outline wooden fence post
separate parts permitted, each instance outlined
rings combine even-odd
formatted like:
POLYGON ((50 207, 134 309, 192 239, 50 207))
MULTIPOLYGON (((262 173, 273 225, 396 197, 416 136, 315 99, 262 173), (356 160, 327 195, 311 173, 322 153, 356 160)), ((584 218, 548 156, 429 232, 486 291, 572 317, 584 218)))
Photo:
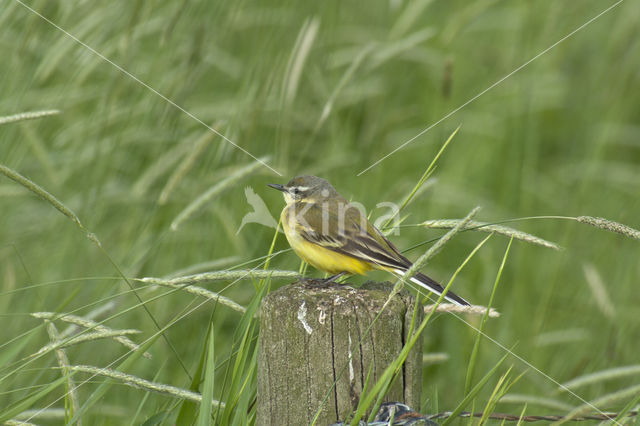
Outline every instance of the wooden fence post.
MULTIPOLYGON (((392 288, 392 284, 367 282, 359 289, 350 288, 347 284, 320 288, 297 282, 269 294, 263 301, 260 317, 260 336, 258 362, 258 392, 256 425, 308 425, 319 411, 317 425, 327 425, 344 419, 358 403, 367 374, 371 368, 371 386, 375 383, 389 363, 398 355, 406 340, 415 300, 407 291, 395 296, 370 329, 370 325, 387 300, 392 288)), ((399 401, 414 407, 420 407, 422 349, 419 343, 409 355, 403 369, 389 390, 384 401, 399 401)))

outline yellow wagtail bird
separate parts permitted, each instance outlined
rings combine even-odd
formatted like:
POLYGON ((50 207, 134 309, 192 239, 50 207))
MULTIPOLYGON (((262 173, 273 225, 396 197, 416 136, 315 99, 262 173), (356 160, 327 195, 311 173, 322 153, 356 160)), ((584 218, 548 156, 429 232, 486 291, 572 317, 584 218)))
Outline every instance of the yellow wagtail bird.
MULTIPOLYGON (((292 248, 301 259, 318 269, 335 275, 326 280, 330 282, 345 274, 362 274, 375 269, 388 271, 403 275, 412 266, 412 262, 402 255, 396 247, 374 226, 370 223, 360 209, 350 203, 338 193, 327 180, 313 176, 299 176, 294 178, 285 185, 277 184, 269 184, 269 186, 282 191, 287 205, 282 211, 281 218, 286 237, 292 248)), ((409 279, 414 283, 431 292, 441 295, 444 289, 438 282, 421 273, 417 273, 409 279)), ((466 300, 448 291, 445 297, 448 301, 460 305, 470 305, 466 300)))

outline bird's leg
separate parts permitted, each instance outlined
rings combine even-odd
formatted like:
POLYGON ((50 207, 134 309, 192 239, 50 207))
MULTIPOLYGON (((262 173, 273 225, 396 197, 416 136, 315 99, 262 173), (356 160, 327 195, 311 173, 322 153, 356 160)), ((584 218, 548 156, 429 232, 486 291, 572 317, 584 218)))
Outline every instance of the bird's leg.
POLYGON ((347 274, 345 271, 340 273, 336 274, 324 279, 320 278, 306 278, 302 279, 305 285, 316 288, 325 288, 334 285, 336 280, 343 276, 347 274))
POLYGON ((344 271, 337 274, 331 276, 325 279, 324 282, 327 284, 333 283, 338 279, 347 274, 347 272, 344 272, 344 271))

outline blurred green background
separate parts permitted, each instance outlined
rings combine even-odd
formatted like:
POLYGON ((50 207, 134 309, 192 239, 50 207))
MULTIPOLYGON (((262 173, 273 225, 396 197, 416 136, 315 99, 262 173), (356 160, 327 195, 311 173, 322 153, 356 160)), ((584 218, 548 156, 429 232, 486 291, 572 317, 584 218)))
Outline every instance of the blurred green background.
MULTIPOLYGON (((461 218, 477 205, 484 207, 476 219, 491 222, 536 215, 601 216, 640 229, 640 47, 638 3, 624 1, 520 70, 522 65, 606 9, 615 2, 491 1, 256 2, 25 1, 30 7, 116 64, 111 64, 14 0, 0 4, 0 117, 27 111, 59 109, 56 116, 0 125, 0 161, 48 190, 76 213, 127 277, 164 276, 199 263, 223 259, 212 269, 258 266, 271 245, 273 229, 250 223, 237 233, 242 217, 251 210, 243 191, 252 187, 276 218, 283 205, 281 195, 265 187, 266 183, 283 183, 296 174, 315 174, 329 179, 342 194, 372 209, 381 201, 402 202, 449 135, 461 126, 424 189, 407 209, 406 225, 438 218, 461 218), (265 157, 280 176, 263 166, 237 180, 172 231, 169 224, 192 202, 209 189, 254 159, 210 131, 193 117, 213 127, 256 157, 265 157), (365 173, 357 174, 436 122, 431 129, 365 173), (519 70, 477 98, 500 79, 519 70)), ((488 323, 487 334, 560 383, 594 371, 638 363, 640 242, 572 221, 538 219, 509 224, 564 246, 559 252, 518 242, 513 244, 494 304, 503 316, 488 323)), ((0 181, 0 349, 0 408, 12 404, 60 376, 53 353, 17 371, 27 357, 49 341, 41 320, 30 317, 29 312, 48 311, 86 313, 113 300, 112 314, 138 303, 105 255, 67 218, 15 182, 2 177, 0 181)), ((423 411, 452 410, 464 397, 464 374, 476 333, 452 316, 439 316, 425 332, 424 352, 447 353, 448 361, 425 368, 423 411)), ((167 398, 120 385, 113 387, 87 415, 91 424, 119 424, 140 409, 139 423, 167 405, 167 398), (115 417, 104 417, 104 407, 115 409, 115 417)), ((486 304, 508 240, 495 235, 459 276, 453 290, 476 304, 486 304)), ((540 373, 511 357, 502 365, 526 373, 510 392, 529 401, 527 414, 563 410, 531 402, 536 396, 573 406, 582 404, 540 373)), ((208 302, 171 327, 167 334, 187 367, 193 371, 199 360, 213 308, 208 302)), ((153 360, 139 360, 133 372, 139 376, 186 388, 190 381, 163 340, 152 346, 153 360)), ((484 234, 467 232, 455 238, 425 269, 432 277, 446 281, 484 234)), ((127 351, 110 340, 71 347, 68 352, 72 364, 108 365, 127 351)), ((213 314, 217 358, 227 358, 239 314, 219 305, 213 314)), ((175 292, 147 305, 161 325, 202 301, 175 292)), ((639 383, 637 373, 575 389, 587 401, 639 383)), ((139 342, 157 330, 147 314, 139 307, 109 322, 109 327, 142 329, 139 342)), ((227 287, 226 282, 206 286, 246 306, 256 291, 249 280, 227 287)), ((441 236, 445 232, 409 226, 391 239, 401 248, 441 236)), ((505 351, 487 340, 481 345, 475 380, 488 371, 505 351)), ((299 259, 291 251, 272 259, 271 268, 298 270, 299 259)), ((525 404, 507 400, 498 410, 519 414, 525 404)), ((64 393, 62 386, 31 407, 43 407, 64 393)), ((103 379, 96 378, 79 389, 81 400, 103 379)), ((637 392, 602 409, 621 409, 637 392)), ((407 253, 413 260, 425 251, 423 247, 407 253)), ((275 250, 289 247, 281 235, 275 250)), ((145 300, 160 290, 143 290, 145 300)), ((489 384, 482 395, 486 400, 494 386, 489 384)))

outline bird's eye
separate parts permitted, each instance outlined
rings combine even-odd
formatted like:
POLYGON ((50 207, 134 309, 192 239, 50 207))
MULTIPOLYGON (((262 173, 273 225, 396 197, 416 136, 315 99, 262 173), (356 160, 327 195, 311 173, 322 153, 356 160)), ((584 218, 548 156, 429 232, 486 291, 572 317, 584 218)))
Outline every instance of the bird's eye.
POLYGON ((293 191, 294 195, 298 195, 301 191, 297 188, 294 188, 293 191))

